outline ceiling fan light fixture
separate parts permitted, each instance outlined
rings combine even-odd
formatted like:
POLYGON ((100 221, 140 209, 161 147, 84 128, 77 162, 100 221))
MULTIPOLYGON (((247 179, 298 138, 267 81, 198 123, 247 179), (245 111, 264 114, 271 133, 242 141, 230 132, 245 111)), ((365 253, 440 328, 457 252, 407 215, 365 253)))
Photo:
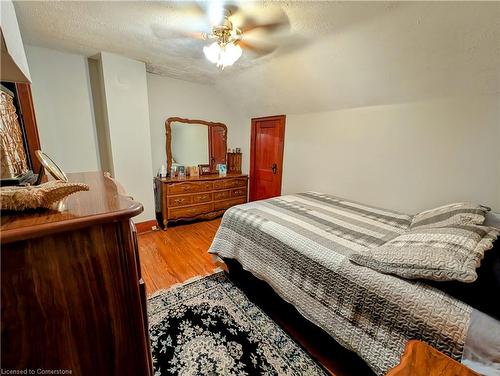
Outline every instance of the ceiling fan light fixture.
POLYGON ((203 49, 204 54, 207 59, 208 60, 212 63, 217 63, 219 59, 220 53, 221 48, 218 42, 214 42, 208 46, 205 46, 203 49))
POLYGON ((231 66, 240 58, 242 54, 242 50, 240 46, 236 44, 232 43, 228 43, 222 46, 217 42, 215 42, 210 45, 203 48, 206 59, 215 64, 223 70, 226 66, 231 66))
POLYGON ((240 46, 233 43, 229 43, 224 47, 223 52, 222 54, 221 52, 221 62, 223 66, 228 66, 232 65, 240 58, 242 54, 242 50, 240 46))

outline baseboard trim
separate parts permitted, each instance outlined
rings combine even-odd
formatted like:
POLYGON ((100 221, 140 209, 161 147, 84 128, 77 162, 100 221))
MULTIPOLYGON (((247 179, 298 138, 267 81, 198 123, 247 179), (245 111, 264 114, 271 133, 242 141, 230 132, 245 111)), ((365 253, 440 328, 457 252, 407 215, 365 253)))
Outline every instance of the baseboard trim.
POLYGON ((138 234, 149 232, 154 230, 154 227, 157 227, 157 221, 155 220, 150 220, 148 221, 147 221, 136 223, 135 224, 138 234))

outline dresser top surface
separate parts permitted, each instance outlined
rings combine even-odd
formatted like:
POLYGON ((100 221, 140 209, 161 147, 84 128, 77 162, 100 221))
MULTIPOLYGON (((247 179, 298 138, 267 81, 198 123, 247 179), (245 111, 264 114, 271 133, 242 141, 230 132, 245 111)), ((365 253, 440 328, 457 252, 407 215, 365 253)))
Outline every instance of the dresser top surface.
POLYGON ((89 191, 77 192, 62 200, 50 209, 40 209, 35 211, 17 212, 6 211, 1 213, 1 228, 0 236, 2 244, 69 230, 73 228, 79 228, 98 223, 108 222, 122 218, 129 218, 137 215, 143 211, 142 205, 129 197, 119 194, 116 185, 113 180, 107 177, 101 172, 67 173, 69 181, 89 184, 89 191))
POLYGON ((242 178, 248 178, 248 175, 240 174, 228 174, 225 176, 221 176, 217 174, 211 174, 209 175, 196 176, 176 177, 171 177, 163 178, 155 177, 155 179, 165 183, 176 183, 189 182, 206 181, 210 181, 223 179, 242 178))

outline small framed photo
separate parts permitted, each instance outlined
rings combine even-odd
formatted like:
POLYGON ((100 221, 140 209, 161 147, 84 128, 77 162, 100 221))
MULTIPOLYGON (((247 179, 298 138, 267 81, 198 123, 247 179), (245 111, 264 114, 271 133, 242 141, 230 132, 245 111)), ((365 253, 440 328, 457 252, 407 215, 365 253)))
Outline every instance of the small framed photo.
POLYGON ((218 171, 220 176, 226 176, 227 174, 227 165, 225 164, 218 164, 218 171))
POLYGON ((209 164, 200 164, 199 166, 198 164, 199 170, 199 175, 207 175, 211 174, 211 169, 209 164))
POLYGON ((192 166, 188 167, 188 175, 194 177, 200 176, 199 175, 199 167, 197 166, 192 166))
POLYGON ((186 175, 186 173, 185 166, 177 166, 177 169, 178 177, 185 177, 186 175))
POLYGON ((176 177, 177 173, 177 166, 171 166, 170 173, 170 177, 176 177))

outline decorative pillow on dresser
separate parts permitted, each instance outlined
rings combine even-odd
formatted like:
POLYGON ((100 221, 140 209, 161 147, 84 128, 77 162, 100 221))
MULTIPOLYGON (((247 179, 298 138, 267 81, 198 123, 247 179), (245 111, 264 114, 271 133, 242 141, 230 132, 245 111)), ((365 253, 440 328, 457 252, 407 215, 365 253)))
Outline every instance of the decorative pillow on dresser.
POLYGON ((451 225, 483 224, 485 220, 485 215, 490 209, 490 208, 480 205, 462 202, 464 203, 454 203, 421 212, 415 215, 412 220, 410 227, 412 229, 427 227, 441 227, 451 225))
POLYGON ((395 238, 380 246, 363 253, 352 254, 349 259, 356 263, 387 274, 392 274, 409 279, 426 279, 440 281, 456 280, 463 282, 474 282, 477 278, 476 268, 479 267, 485 251, 493 248, 493 242, 499 234, 499 230, 491 227, 475 225, 452 225, 452 226, 432 228, 417 228, 395 238))

